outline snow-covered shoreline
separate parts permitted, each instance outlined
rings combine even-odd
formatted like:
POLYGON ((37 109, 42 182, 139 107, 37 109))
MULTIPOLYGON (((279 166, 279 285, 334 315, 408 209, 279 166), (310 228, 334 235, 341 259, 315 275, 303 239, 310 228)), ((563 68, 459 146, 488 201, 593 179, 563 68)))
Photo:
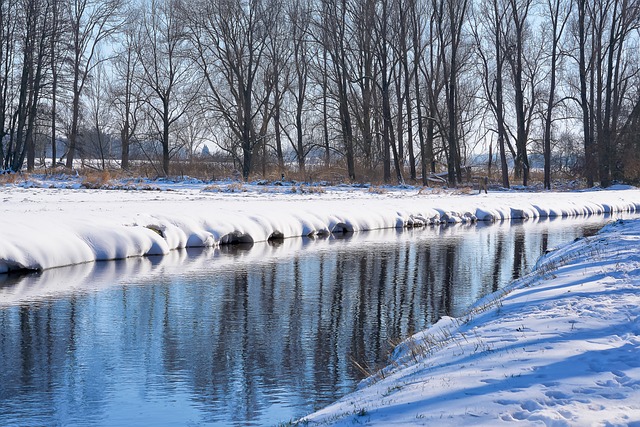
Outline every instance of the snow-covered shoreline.
POLYGON ((543 257, 532 273, 512 283, 509 287, 478 302, 465 317, 443 319, 429 329, 417 334, 396 348, 392 364, 374 377, 364 380, 358 390, 326 408, 304 418, 304 425, 491 425, 516 421, 532 424, 568 426, 573 425, 640 425, 640 220, 620 220, 607 226, 595 236, 579 240, 543 257))
POLYGON ((422 190, 418 188, 392 188, 373 192, 365 188, 347 187, 323 187, 321 191, 299 188, 254 185, 236 186, 234 192, 225 192, 223 186, 208 186, 202 183, 185 183, 163 186, 160 191, 122 190, 90 190, 79 188, 48 188, 46 184, 36 188, 10 185, 0 186, 0 273, 21 269, 39 270, 94 261, 153 255, 167 255, 171 250, 187 247, 211 247, 234 242, 257 242, 277 238, 326 235, 331 233, 421 226, 443 222, 493 221, 511 219, 585 215, 619 212, 635 212, 640 210, 640 190, 629 188, 600 191, 570 192, 496 192, 478 195, 422 190))

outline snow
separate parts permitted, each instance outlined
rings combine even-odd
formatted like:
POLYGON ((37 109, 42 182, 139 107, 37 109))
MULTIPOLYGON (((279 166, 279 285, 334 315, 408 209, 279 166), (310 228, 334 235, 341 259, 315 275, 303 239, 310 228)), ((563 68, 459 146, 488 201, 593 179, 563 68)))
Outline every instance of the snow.
MULTIPOLYGON (((446 318, 398 346, 389 366, 363 382, 358 390, 332 405, 303 419, 311 425, 333 425, 487 425, 515 421, 553 425, 640 425, 640 251, 640 220, 625 220, 611 224, 594 237, 582 239, 543 257, 532 273, 478 302, 461 318, 446 318)), ((332 233, 464 222, 586 215, 640 210, 640 190, 622 186, 609 190, 557 192, 496 191, 480 195, 411 187, 375 189, 349 186, 325 187, 223 183, 212 185, 195 180, 176 183, 139 181, 111 184, 99 190, 88 190, 74 180, 38 179, 0 187, 0 274, 19 269, 44 270, 39 287, 17 290, 10 295, 0 293, 0 302, 31 301, 48 292, 73 292, 75 280, 57 267, 103 260, 160 255, 165 259, 185 255, 173 249, 197 246, 215 248, 228 243, 265 241, 273 237, 320 236, 332 233)), ((156 257, 138 259, 150 267, 143 272, 163 271, 156 257)), ((80 277, 91 270, 89 263, 72 270, 80 277)), ((103 268, 105 280, 111 277, 107 267, 103 268)), ((286 242, 295 251, 295 239, 286 242)))
POLYGON ((640 210, 640 190, 627 187, 606 191, 572 192, 495 192, 477 195, 409 187, 372 189, 368 187, 340 186, 266 185, 231 183, 209 184, 196 180, 150 182, 141 180, 104 184, 100 190, 85 189, 77 180, 28 179, 23 183, 0 186, 0 273, 21 269, 41 270, 86 262, 152 255, 167 255, 171 250, 187 247, 213 247, 230 243, 248 243, 299 236, 320 236, 332 233, 421 226, 443 222, 458 223, 555 216, 569 216, 640 210))
POLYGON ((551 426, 587 425, 640 425, 640 220, 620 220, 607 226, 595 236, 579 240, 544 256, 532 272, 498 293, 488 296, 474 305, 464 317, 444 318, 427 330, 415 335, 396 348, 389 366, 362 382, 358 390, 330 406, 304 418, 307 425, 495 425, 514 421, 551 426))

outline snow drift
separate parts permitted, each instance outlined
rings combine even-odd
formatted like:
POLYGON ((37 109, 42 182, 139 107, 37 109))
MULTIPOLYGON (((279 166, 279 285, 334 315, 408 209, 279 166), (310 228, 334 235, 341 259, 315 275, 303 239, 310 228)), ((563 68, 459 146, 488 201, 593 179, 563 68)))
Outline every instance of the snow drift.
POLYGON ((304 236, 325 236, 331 233, 357 232, 376 229, 426 226, 441 223, 457 223, 632 212, 640 211, 640 191, 635 189, 556 193, 528 193, 504 192, 479 195, 423 194, 416 189, 392 189, 382 194, 373 194, 362 189, 339 187, 330 188, 321 194, 299 194, 268 192, 263 188, 250 188, 248 192, 237 194, 206 192, 196 186, 178 186, 170 191, 137 191, 7 187, 0 188, 2 212, 0 219, 0 273, 23 269, 40 270, 93 261, 152 255, 165 255, 176 248, 195 247, 214 247, 225 244, 261 242, 276 239, 304 236))

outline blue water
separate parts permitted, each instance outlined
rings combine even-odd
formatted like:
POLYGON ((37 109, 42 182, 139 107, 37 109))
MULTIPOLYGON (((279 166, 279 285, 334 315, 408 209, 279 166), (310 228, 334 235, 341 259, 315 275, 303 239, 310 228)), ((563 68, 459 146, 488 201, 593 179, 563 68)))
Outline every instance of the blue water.
POLYGON ((0 276, 0 426, 78 426, 273 425, 302 417, 351 391, 364 374, 353 362, 372 369, 384 365, 393 343, 428 326, 443 315, 457 316, 480 297, 498 289, 533 266, 541 252, 593 232, 611 218, 593 217, 586 218, 380 231, 323 239, 289 239, 277 244, 256 244, 250 247, 178 251, 164 257, 85 264, 23 276, 0 276))

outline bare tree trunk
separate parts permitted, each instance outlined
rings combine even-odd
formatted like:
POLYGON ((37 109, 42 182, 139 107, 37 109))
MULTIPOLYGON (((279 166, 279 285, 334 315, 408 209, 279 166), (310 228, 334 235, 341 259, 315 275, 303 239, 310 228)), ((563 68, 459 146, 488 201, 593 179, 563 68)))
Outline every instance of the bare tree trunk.
MULTIPOLYGON (((279 173, 282 174, 285 169, 284 159, 282 147, 282 143, 280 113, 281 95, 277 77, 274 76, 275 83, 274 92, 274 101, 273 112, 274 128, 276 148, 276 154, 279 173)), ((304 161, 302 161, 303 166, 300 172, 304 174, 304 161)))
MULTIPOLYGON (((413 143, 413 124, 411 94, 411 74, 409 66, 407 40, 408 36, 406 27, 410 25, 410 19, 408 15, 407 7, 412 7, 401 4, 398 6, 401 10, 400 30, 401 56, 402 67, 405 76, 404 83, 404 95, 406 106, 407 132, 407 149, 409 158, 410 174, 410 179, 415 182, 417 177, 416 172, 416 162, 413 143)), ((416 70, 411 71, 417 74, 416 70)))
POLYGON ((562 4, 562 0, 548 0, 547 3, 550 19, 551 17, 552 45, 550 62, 551 72, 549 87, 549 93, 546 112, 543 148, 544 156, 544 189, 551 190, 551 132, 553 117, 553 111, 555 102, 556 80, 558 61, 558 47, 566 24, 570 15, 570 10, 571 4, 569 3, 569 8, 562 17, 560 16, 562 4))
POLYGON ((412 22, 412 29, 414 68, 414 86, 416 101, 416 107, 419 143, 420 148, 421 166, 422 183, 425 187, 428 183, 428 169, 431 161, 432 153, 427 153, 427 147, 425 142, 423 117, 422 112, 422 100, 419 77, 419 70, 420 58, 422 55, 422 50, 419 32, 419 17, 416 8, 416 1, 412 0, 411 4, 412 22))
POLYGON ((531 2, 527 0, 524 5, 514 0, 510 0, 512 21, 515 28, 514 40, 515 46, 508 46, 509 54, 508 58, 511 64, 514 87, 514 103, 516 118, 516 147, 515 174, 517 178, 522 178, 522 182, 524 186, 528 186, 529 170, 529 163, 527 151, 527 139, 528 139, 524 87, 523 63, 524 57, 524 32, 531 2))
POLYGON ((333 10, 325 23, 325 31, 330 35, 327 37, 328 43, 331 48, 329 52, 332 57, 337 88, 337 92, 339 107, 339 111, 343 142, 347 166, 347 172, 350 180, 356 180, 355 166, 353 132, 348 100, 349 93, 348 80, 348 70, 346 54, 347 47, 346 43, 347 19, 346 21, 347 7, 346 0, 336 0, 336 2, 331 4, 333 10), (332 28, 328 27, 331 22, 332 28), (340 1, 339 8, 337 2, 340 1))
POLYGON ((587 0, 578 0, 578 28, 579 68, 580 90, 580 105, 582 112, 582 120, 584 144, 585 164, 585 174, 588 186, 593 188, 595 179, 595 168, 593 152, 593 136, 591 122, 591 111, 589 102, 587 85, 588 81, 586 53, 587 55, 587 29, 586 25, 587 9, 587 0))
POLYGON ((100 42, 111 36, 118 28, 119 11, 121 6, 121 0, 72 0, 65 5, 69 8, 67 12, 70 18, 72 50, 72 57, 71 61, 73 77, 72 92, 72 108, 71 127, 68 136, 68 146, 66 168, 72 168, 76 154, 78 139, 80 112, 80 99, 84 90, 85 84, 92 70, 98 63, 93 60, 100 42))
POLYGON ((323 48, 323 82, 322 89, 323 93, 322 100, 323 124, 324 157, 325 167, 329 167, 330 163, 330 144, 329 140, 328 117, 328 83, 327 50, 323 48))
POLYGON ((59 73, 56 61, 60 59, 57 56, 57 43, 59 42, 58 37, 60 33, 59 26, 59 13, 60 13, 58 0, 54 0, 52 4, 53 9, 52 14, 52 32, 50 42, 50 50, 51 86, 51 138, 52 168, 56 168, 57 162, 57 111, 58 83, 59 73))
POLYGON ((465 21, 468 4, 467 0, 448 0, 440 5, 439 35, 440 41, 440 54, 445 65, 445 71, 446 99, 448 119, 447 142, 447 173, 449 185, 453 186, 462 181, 460 163, 460 154, 458 136, 458 66, 458 52, 461 41, 463 25, 465 21), (443 25, 445 19, 448 26, 448 31, 443 25), (444 3, 447 7, 445 18, 444 14, 444 3), (451 37, 447 44, 446 36, 451 37), (445 51, 448 44, 449 52, 445 51))

